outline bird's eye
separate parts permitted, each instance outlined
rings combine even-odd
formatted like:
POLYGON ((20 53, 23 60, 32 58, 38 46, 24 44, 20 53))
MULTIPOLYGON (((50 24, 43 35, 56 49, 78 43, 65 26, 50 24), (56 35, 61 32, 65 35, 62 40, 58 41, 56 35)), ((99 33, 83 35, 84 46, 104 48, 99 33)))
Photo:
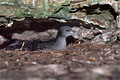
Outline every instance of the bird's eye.
POLYGON ((72 30, 69 29, 65 31, 67 31, 68 32, 72 30))

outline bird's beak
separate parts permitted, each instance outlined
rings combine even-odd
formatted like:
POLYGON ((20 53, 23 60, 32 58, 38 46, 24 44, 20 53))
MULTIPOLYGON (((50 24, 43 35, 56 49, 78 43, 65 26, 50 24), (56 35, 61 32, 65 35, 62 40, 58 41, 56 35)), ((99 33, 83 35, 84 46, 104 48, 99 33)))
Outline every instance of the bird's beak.
POLYGON ((71 36, 77 39, 81 38, 80 37, 80 35, 76 33, 71 36))
POLYGON ((80 38, 80 34, 76 33, 75 32, 73 29, 72 33, 72 37, 78 39, 80 38))

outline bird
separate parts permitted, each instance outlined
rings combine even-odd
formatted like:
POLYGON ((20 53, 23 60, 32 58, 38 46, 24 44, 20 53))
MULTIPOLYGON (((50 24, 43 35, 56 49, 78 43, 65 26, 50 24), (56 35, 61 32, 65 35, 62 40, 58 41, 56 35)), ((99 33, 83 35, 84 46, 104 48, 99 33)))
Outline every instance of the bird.
POLYGON ((43 50, 59 50, 63 49, 67 47, 67 40, 66 42, 67 37, 72 36, 76 38, 77 37, 78 39, 79 35, 77 32, 76 34, 74 30, 72 30, 72 27, 68 26, 61 26, 58 31, 57 34, 56 38, 51 40, 46 41, 32 40, 34 41, 23 41, 21 40, 17 41, 15 40, 13 41, 14 43, 7 45, 9 46, 5 48, 7 49, 8 48, 13 50, 13 49, 17 48, 15 47, 16 43, 18 47, 19 44, 19 49, 22 44, 24 42, 24 44, 22 48, 23 51, 28 51, 43 50))
POLYGON ((75 33, 74 29, 73 31, 72 28, 69 26, 63 26, 61 27, 60 27, 57 33, 57 35, 55 39, 53 40, 48 41, 43 43, 38 43, 37 46, 38 49, 51 50, 59 50, 63 49, 67 47, 67 43, 66 38, 70 36, 73 36, 75 39, 77 37, 78 39, 79 35, 80 34, 75 33))

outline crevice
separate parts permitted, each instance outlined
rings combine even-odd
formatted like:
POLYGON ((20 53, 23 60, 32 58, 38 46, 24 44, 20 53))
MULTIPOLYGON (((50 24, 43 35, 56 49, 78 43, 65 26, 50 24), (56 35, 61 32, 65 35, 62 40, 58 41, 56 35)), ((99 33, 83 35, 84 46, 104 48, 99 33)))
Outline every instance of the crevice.
POLYGON ((111 5, 107 4, 102 5, 104 4, 94 4, 96 5, 86 6, 85 6, 81 8, 79 8, 75 10, 74 9, 70 11, 70 13, 74 13, 80 11, 84 11, 88 14, 90 15, 91 13, 91 15, 94 14, 98 14, 102 13, 98 11, 97 13, 97 9, 101 11, 106 10, 108 10, 113 16, 116 21, 116 17, 118 16, 118 12, 117 14, 114 9, 113 9, 111 5))

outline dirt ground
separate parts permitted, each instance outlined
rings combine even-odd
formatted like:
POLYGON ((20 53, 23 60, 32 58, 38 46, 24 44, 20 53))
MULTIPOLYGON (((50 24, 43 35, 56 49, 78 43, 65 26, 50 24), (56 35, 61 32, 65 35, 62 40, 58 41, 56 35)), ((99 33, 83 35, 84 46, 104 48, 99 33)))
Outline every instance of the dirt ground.
MULTIPOLYGON (((69 44, 67 48, 62 50, 46 51, 23 51, 19 49, 15 50, 7 50, 1 49, 0 52, 0 80, 120 80, 120 41, 113 42, 104 44, 99 44, 91 43, 88 41, 81 43, 75 43, 69 44)), ((7 38, 11 36, 12 35, 8 35, 7 38)))

